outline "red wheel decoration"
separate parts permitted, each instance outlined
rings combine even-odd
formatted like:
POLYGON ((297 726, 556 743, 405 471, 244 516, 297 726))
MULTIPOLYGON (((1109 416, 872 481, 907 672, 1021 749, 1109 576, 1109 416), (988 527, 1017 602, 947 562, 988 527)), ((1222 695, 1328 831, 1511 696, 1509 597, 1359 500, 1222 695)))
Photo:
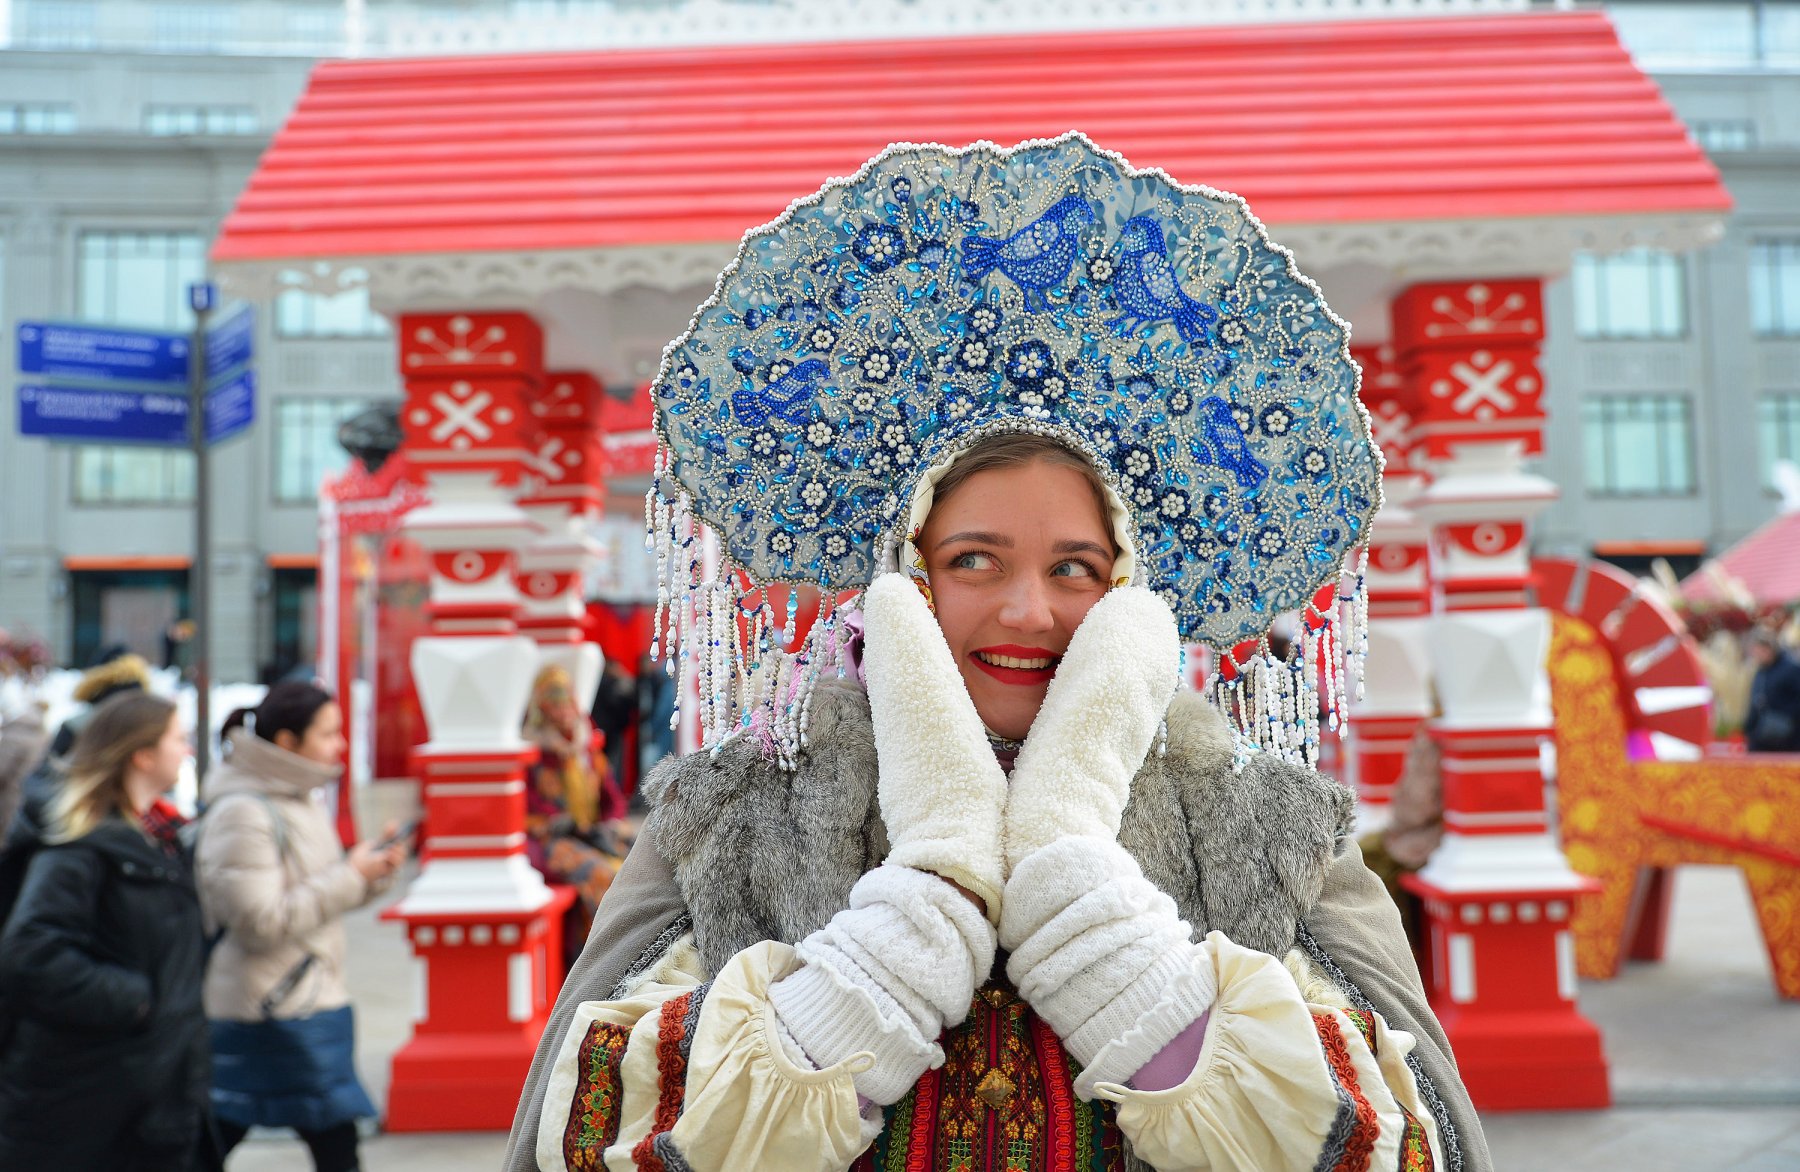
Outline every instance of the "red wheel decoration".
POLYGON ((1545 556, 1532 562, 1542 607, 1583 621, 1600 633, 1609 650, 1625 706, 1628 730, 1646 732, 1660 760, 1693 760, 1702 756, 1712 736, 1711 692, 1696 645, 1678 616, 1644 590, 1638 580, 1606 562, 1545 556))

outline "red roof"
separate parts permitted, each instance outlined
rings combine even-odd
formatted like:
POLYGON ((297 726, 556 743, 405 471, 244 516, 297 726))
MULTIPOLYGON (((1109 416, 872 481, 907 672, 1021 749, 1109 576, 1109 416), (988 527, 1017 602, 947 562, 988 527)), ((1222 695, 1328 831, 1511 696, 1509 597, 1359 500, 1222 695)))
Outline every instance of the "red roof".
POLYGON ((1681 583, 1681 593, 1690 602, 1720 601, 1725 596, 1717 584, 1712 567, 1716 565, 1726 577, 1742 584, 1759 607, 1784 606, 1800 600, 1800 509, 1781 514, 1705 564, 1681 583))
POLYGON ((1153 30, 322 63, 228 218, 212 255, 219 261, 501 250, 530 251, 734 241, 834 175, 848 174, 891 141, 1013 143, 1077 128, 1136 163, 1244 195, 1264 220, 1281 224, 1723 212, 1731 206, 1717 174, 1647 77, 1632 63, 1602 11, 1153 30))

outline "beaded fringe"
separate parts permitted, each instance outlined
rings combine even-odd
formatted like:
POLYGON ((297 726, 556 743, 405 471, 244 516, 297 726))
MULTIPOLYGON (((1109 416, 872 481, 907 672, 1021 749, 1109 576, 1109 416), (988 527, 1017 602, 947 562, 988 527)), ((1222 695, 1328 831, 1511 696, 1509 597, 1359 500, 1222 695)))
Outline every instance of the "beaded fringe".
POLYGON ((704 527, 693 513, 691 496, 670 479, 670 453, 660 445, 645 506, 649 549, 655 555, 657 590, 650 651, 653 661, 660 658, 677 691, 670 729, 678 729, 685 708, 693 707, 702 746, 715 754, 734 737, 748 733, 765 739, 783 769, 792 770, 806 745, 813 690, 824 671, 845 674, 845 641, 841 638, 843 617, 861 605, 860 592, 837 603, 823 587, 814 622, 797 647, 798 588, 790 586, 785 615, 779 614, 744 570, 722 554, 710 568, 704 555, 704 527))
POLYGON ((1318 763, 1324 732, 1347 735, 1347 700, 1362 701, 1368 644, 1367 547, 1358 552, 1354 570, 1344 571, 1324 610, 1310 603, 1301 611, 1300 635, 1286 657, 1275 657, 1265 636, 1240 658, 1239 649, 1221 653, 1219 665, 1206 684, 1212 701, 1232 723, 1239 738, 1238 765, 1250 751, 1270 752, 1291 763, 1314 767, 1318 763))
MULTIPOLYGON (((805 639, 796 646, 798 588, 790 586, 785 615, 778 613, 746 572, 721 553, 709 568, 703 524, 694 516, 691 496, 670 477, 671 455, 660 445, 646 502, 647 546, 655 556, 657 591, 650 652, 676 684, 676 704, 670 727, 676 730, 686 707, 694 706, 702 746, 715 754, 734 737, 750 733, 765 740, 783 769, 792 770, 806 746, 813 690, 824 672, 846 673, 843 619, 862 605, 860 592, 837 601, 821 586, 817 612, 805 639)), ((1269 752, 1298 765, 1316 766, 1324 732, 1345 733, 1347 696, 1361 700, 1368 634, 1365 546, 1353 571, 1344 572, 1324 611, 1309 603, 1301 613, 1301 636, 1285 659, 1274 656, 1267 638, 1222 654, 1205 687, 1212 701, 1236 727, 1240 765, 1251 751, 1269 752)), ((1157 736, 1157 752, 1166 750, 1166 725, 1157 736)))

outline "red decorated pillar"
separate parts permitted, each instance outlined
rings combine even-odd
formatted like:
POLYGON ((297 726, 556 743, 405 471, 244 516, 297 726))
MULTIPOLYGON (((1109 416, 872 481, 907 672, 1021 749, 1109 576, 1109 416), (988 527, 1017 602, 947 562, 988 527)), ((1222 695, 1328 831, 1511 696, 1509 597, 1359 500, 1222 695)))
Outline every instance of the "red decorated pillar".
POLYGON ((1607 1070, 1598 1029, 1578 1012, 1571 904, 1595 885, 1571 869, 1550 832, 1542 751, 1553 724, 1546 667, 1551 618, 1532 598, 1528 525, 1555 499, 1555 486, 1524 468, 1525 459, 1541 453, 1544 418, 1538 356, 1544 333, 1540 281, 1528 279, 1419 285, 1406 290, 1393 305, 1396 358, 1423 415, 1419 430, 1434 476, 1411 509, 1429 529, 1434 594, 1429 646, 1440 713, 1429 725, 1442 754, 1445 838, 1424 868, 1405 882, 1426 901, 1432 986, 1429 991, 1475 1104, 1486 1109, 1592 1108, 1609 1103, 1607 1070))
POLYGON ((514 576, 517 552, 537 537, 537 527, 515 502, 536 459, 538 427, 530 410, 542 378, 542 336, 536 321, 521 313, 402 314, 399 325, 404 453, 425 482, 430 502, 409 513, 402 528, 431 558, 429 634, 414 641, 411 668, 431 739, 414 754, 425 814, 422 870, 406 894, 385 916, 406 923, 415 958, 415 1034, 393 1059, 386 1126, 395 1131, 507 1129, 561 973, 560 916, 569 896, 551 890, 525 856, 524 770, 537 753, 519 734, 539 653, 533 640, 519 634, 514 576))
POLYGON ((1353 348, 1352 355, 1362 368, 1361 397, 1370 414, 1373 435, 1384 456, 1383 505, 1372 526, 1365 582, 1369 597, 1368 648, 1362 695, 1350 708, 1349 778, 1359 796, 1359 828, 1367 832, 1385 826, 1388 806, 1411 740, 1431 710, 1427 629, 1430 604, 1428 533, 1411 508, 1428 480, 1418 433, 1419 409, 1391 344, 1353 348))
POLYGON ((599 518, 603 504, 603 460, 600 412, 602 389, 595 377, 581 372, 549 373, 529 408, 540 427, 536 465, 538 486, 519 503, 541 532, 521 553, 515 578, 523 601, 520 629, 538 643, 541 664, 559 664, 569 672, 579 705, 585 710, 594 695, 603 661, 600 647, 586 639, 583 624, 586 612, 582 575, 599 560, 600 548, 588 529, 599 518))

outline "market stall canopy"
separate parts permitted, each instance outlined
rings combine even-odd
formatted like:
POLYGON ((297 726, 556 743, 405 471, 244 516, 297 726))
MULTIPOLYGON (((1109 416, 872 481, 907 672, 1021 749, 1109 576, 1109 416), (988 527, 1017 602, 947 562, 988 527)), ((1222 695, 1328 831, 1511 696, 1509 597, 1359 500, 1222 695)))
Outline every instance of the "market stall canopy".
POLYGON ((229 284, 258 297, 296 280, 322 290, 367 280, 386 309, 438 298, 542 296, 565 287, 601 292, 643 283, 670 290, 711 280, 743 233, 895 141, 1011 144, 1076 128, 1136 163, 1243 195, 1311 271, 1362 264, 1420 279, 1481 273, 1559 273, 1577 248, 1691 247, 1713 238, 1731 202, 1716 172, 1599 10, 1300 24, 342 62, 322 63, 225 222, 211 256, 229 284))
POLYGON ((1754 608, 1779 607, 1800 602, 1800 509, 1783 512, 1683 580, 1680 593, 1691 604, 1719 603, 1750 603, 1754 608), (1736 596, 1740 588, 1748 597, 1736 596))

